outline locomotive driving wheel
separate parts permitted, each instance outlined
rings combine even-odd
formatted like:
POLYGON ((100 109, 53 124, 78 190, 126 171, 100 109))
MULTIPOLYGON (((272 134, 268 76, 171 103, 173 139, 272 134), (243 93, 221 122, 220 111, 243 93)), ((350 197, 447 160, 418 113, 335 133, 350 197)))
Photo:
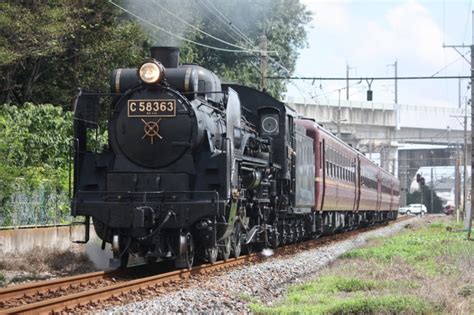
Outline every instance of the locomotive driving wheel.
POLYGON ((242 248, 241 239, 241 228, 239 223, 237 223, 234 228, 234 230, 232 234, 231 235, 231 248, 232 256, 236 258, 240 256, 242 248))
POLYGON ((279 231, 278 224, 275 222, 271 231, 271 233, 269 233, 269 242, 271 247, 273 248, 277 248, 280 244, 280 235, 279 231))
POLYGON ((204 251, 205 255, 205 259, 211 264, 216 262, 217 260, 219 250, 218 249, 216 246, 207 246, 204 251))
POLYGON ((179 236, 178 252, 178 256, 176 259, 175 264, 176 268, 186 268, 191 269, 193 265, 194 261, 194 243, 193 239, 192 234, 188 232, 186 233, 182 232, 179 236))
POLYGON ((229 236, 223 240, 223 247, 222 245, 219 249, 219 255, 220 259, 227 260, 229 259, 231 252, 232 247, 231 244, 231 236, 229 236))

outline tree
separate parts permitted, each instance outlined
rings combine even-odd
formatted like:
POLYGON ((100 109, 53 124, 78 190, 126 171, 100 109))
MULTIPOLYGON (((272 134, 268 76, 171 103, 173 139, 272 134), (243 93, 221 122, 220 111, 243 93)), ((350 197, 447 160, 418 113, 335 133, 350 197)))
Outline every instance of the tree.
POLYGON ((118 67, 136 66, 144 57, 143 44, 147 38, 136 22, 128 20, 122 12, 115 10, 106 1, 75 1, 59 0, 46 2, 36 1, 19 1, 1 2, 0 8, 0 83, 3 88, 0 92, 0 104, 13 102, 19 104, 29 101, 40 103, 46 102, 63 105, 69 109, 78 87, 105 90, 111 68, 118 67))
MULTIPOLYGON (((260 77, 259 60, 261 55, 254 50, 259 50, 260 39, 264 34, 268 41, 268 50, 277 52, 270 55, 268 75, 289 76, 294 69, 299 49, 306 46, 306 27, 311 19, 311 14, 300 1, 286 0, 230 0, 169 1, 146 0, 138 2, 130 1, 124 3, 129 10, 143 19, 141 23, 154 43, 165 46, 181 46, 182 61, 196 63, 217 73, 223 81, 236 82, 255 87, 259 87, 260 77), (180 40, 175 36, 165 33, 162 28, 174 34, 209 46, 232 50, 238 50, 247 49, 247 53, 221 51, 180 40), (204 31, 212 36, 199 32, 196 28, 204 31), (225 44, 215 38, 221 39, 225 44)), ((286 91, 286 82, 281 80, 273 80, 268 82, 268 92, 278 98, 286 91)))
MULTIPOLYGON (((260 79, 259 53, 251 50, 258 50, 259 40, 263 34, 268 38, 268 50, 277 52, 270 55, 268 75, 286 76, 293 71, 299 49, 306 45, 306 26, 311 19, 310 14, 297 0, 145 0, 141 1, 115 0, 118 5, 133 13, 126 12, 107 1, 77 1, 57 0, 53 1, 6 1, 0 3, 0 84, 0 103, 11 103, 22 104, 26 102, 60 104, 69 109, 79 87, 89 90, 108 91, 109 71, 118 67, 137 67, 149 54, 148 49, 150 45, 179 45, 182 49, 182 61, 197 63, 215 72, 224 80, 258 87, 260 79), (184 38, 210 46, 236 50, 249 50, 244 53, 218 51, 187 42, 184 38), (213 37, 198 32, 196 28, 203 30, 213 37), (182 36, 180 40, 168 33, 182 36), (215 38, 221 39, 227 43, 218 42, 215 38)), ((286 81, 269 81, 268 91, 277 98, 285 92, 286 81)))

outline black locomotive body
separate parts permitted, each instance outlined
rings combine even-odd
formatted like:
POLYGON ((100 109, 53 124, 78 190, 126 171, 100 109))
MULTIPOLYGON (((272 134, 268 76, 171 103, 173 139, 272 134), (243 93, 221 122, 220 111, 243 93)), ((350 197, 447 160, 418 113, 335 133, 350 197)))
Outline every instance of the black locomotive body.
MULTIPOLYGON (((317 194, 315 183, 317 157, 313 138, 308 130, 296 123, 297 115, 295 111, 266 94, 245 86, 230 84, 223 85, 214 73, 195 65, 179 65, 179 50, 168 47, 152 47, 152 58, 137 69, 118 69, 113 71, 111 83, 112 99, 109 110, 108 131, 108 145, 100 152, 90 149, 91 136, 98 127, 99 99, 105 95, 80 92, 75 105, 74 195, 72 202, 72 215, 85 216, 87 229, 91 216, 97 235, 106 243, 111 243, 116 263, 125 266, 130 253, 144 257, 150 262, 160 259, 175 260, 177 268, 192 266, 195 260, 214 262, 219 256, 223 259, 240 255, 242 248, 247 249, 254 245, 273 246, 318 236, 327 230, 334 231, 350 227, 331 218, 325 220, 324 209, 315 209, 317 194)), ((359 223, 366 218, 356 213, 359 223)))

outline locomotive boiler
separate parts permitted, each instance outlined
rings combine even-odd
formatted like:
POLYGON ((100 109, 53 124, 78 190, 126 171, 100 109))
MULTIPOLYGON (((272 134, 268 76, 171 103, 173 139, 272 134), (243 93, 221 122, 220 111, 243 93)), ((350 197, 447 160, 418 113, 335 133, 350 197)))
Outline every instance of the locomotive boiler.
POLYGON ((194 64, 179 64, 179 50, 171 47, 151 47, 151 58, 135 69, 115 69, 111 75, 110 93, 90 93, 81 91, 75 102, 74 135, 74 187, 71 210, 73 216, 85 216, 87 242, 91 217, 96 232, 104 244, 111 243, 114 256, 113 264, 126 267, 130 253, 145 258, 149 263, 158 260, 173 260, 177 268, 189 268, 197 261, 215 262, 219 258, 239 257, 242 250, 265 246, 275 247, 285 244, 395 218, 398 205, 398 181, 311 120, 300 118, 294 110, 263 92, 236 84, 223 84, 213 72, 194 64), (99 115, 107 112, 108 142, 99 150, 94 144, 94 136, 100 127, 99 115))

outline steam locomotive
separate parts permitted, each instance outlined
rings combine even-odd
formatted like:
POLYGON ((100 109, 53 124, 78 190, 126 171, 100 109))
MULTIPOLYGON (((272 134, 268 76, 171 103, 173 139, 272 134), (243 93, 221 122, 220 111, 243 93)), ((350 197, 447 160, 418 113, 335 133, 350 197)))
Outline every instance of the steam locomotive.
POLYGON ((73 216, 85 216, 86 227, 85 242, 89 239, 90 218, 103 244, 110 243, 114 254, 112 265, 126 267, 130 254, 141 256, 151 263, 157 260, 172 260, 177 268, 188 268, 198 261, 212 262, 241 255, 241 251, 259 247, 273 247, 395 219, 399 200, 399 181, 312 120, 300 117, 293 109, 263 92, 237 84, 223 84, 213 72, 194 64, 179 64, 179 49, 171 47, 151 47, 151 58, 135 69, 115 69, 111 76, 111 93, 92 93, 80 92, 75 102, 74 131, 74 187, 71 210, 73 216), (99 150, 94 144, 94 136, 100 126, 99 120, 100 106, 109 96, 108 144, 99 150))

